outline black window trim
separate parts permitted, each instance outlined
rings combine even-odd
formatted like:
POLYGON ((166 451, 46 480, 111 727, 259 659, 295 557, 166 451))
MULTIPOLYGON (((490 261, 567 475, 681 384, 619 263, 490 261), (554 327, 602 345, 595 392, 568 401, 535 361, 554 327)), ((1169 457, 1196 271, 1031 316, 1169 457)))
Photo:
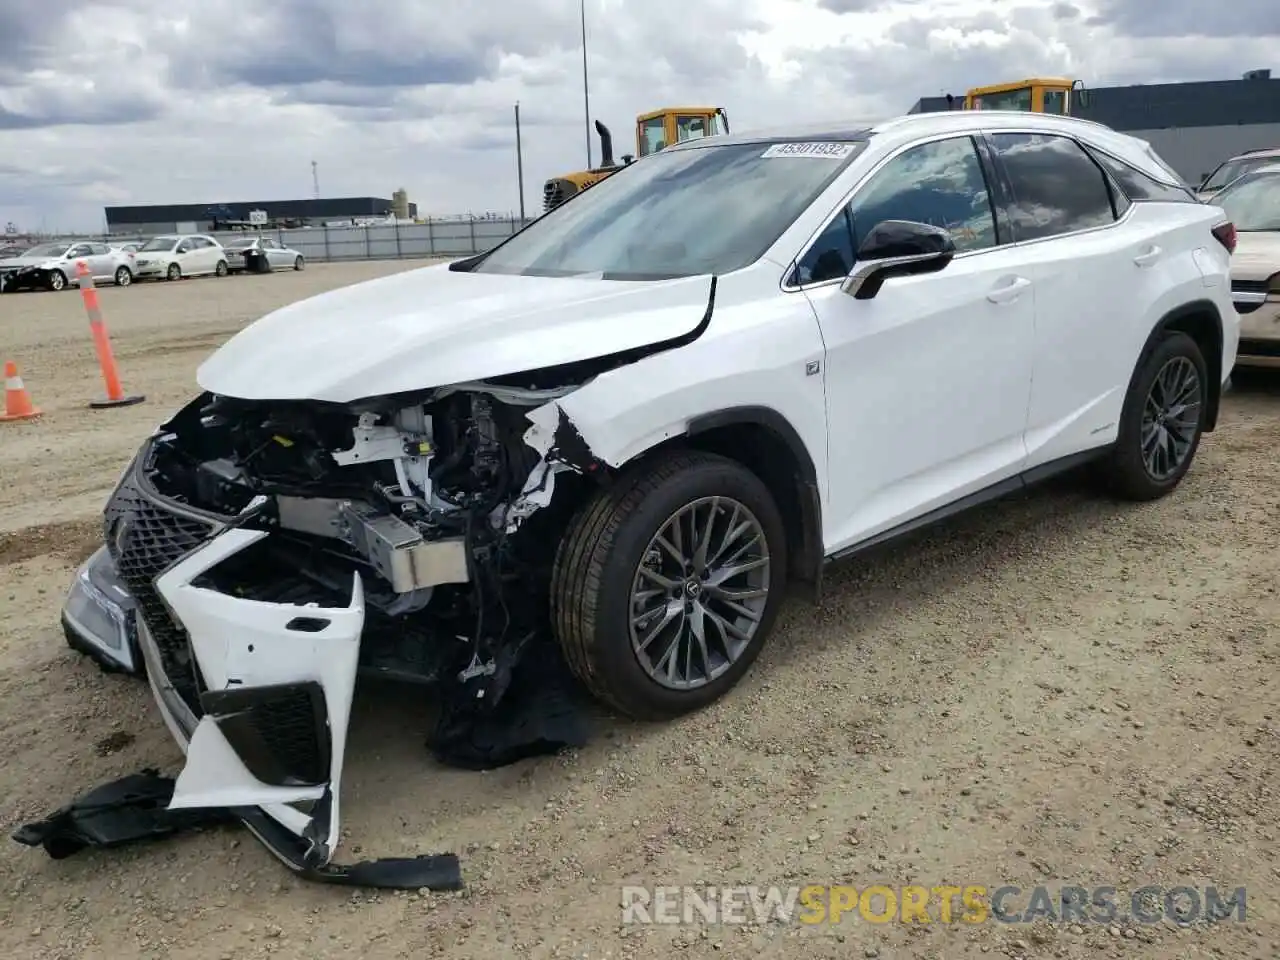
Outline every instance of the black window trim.
MULTIPOLYGON (((884 157, 870 170, 858 179, 804 243, 799 253, 790 260, 780 279, 781 290, 785 293, 798 293, 817 289, 843 282, 844 277, 805 284, 792 283, 798 266, 836 218, 843 212, 862 188, 886 166, 908 151, 932 143, 961 138, 969 139, 977 155, 987 189, 995 226, 996 243, 987 248, 958 252, 956 258, 985 254, 1014 244, 1010 221, 992 191, 992 185, 1002 174, 994 168, 991 154, 984 152, 983 131, 976 129, 965 131, 948 131, 929 135, 900 146, 884 157), (1001 217, 1003 212, 1007 222, 1002 228, 1001 217)), ((1001 191, 1007 189, 1001 181, 1001 191)))
MULTIPOLYGON (((1179 200, 1143 198, 1130 196, 1119 183, 1115 183, 1116 188, 1133 203, 1199 203, 1194 193, 1186 185, 1166 183, 1141 170, 1129 162, 1106 150, 1089 143, 1081 141, 1081 145, 1091 154, 1103 156, 1109 160, 1125 167, 1165 189, 1180 191, 1183 198, 1179 200)), ((1114 184, 1115 178, 1104 168, 1110 179, 1114 184)))
MULTIPOLYGON (((1014 127, 985 128, 981 135, 988 140, 992 162, 1001 170, 1001 175, 1009 186, 1007 199, 1011 204, 1009 214, 1011 222, 1016 223, 1012 216, 1012 203, 1014 197, 1007 169, 996 151, 992 136, 998 134, 1011 134, 1054 137, 1071 141, 1081 148, 1097 170, 1101 173, 1108 188, 1108 198, 1111 206, 1113 219, 1111 223, 1048 236, 1024 239, 1014 234, 1013 246, 1021 246, 1076 237, 1100 231, 1113 229, 1125 223, 1131 216, 1135 206, 1131 200, 1122 215, 1117 215, 1114 191, 1120 190, 1112 177, 1090 152, 1091 145, 1077 136, 1055 130, 1014 127)), ((1127 195, 1120 191, 1120 195, 1128 199, 1127 195)))

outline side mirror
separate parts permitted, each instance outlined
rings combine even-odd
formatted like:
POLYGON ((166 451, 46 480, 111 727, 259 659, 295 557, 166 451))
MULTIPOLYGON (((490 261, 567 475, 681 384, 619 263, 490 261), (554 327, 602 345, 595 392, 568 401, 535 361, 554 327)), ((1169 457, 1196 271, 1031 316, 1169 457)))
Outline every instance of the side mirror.
POLYGON ((950 233, 944 229, 913 221, 885 220, 870 230, 858 250, 855 265, 841 286, 841 291, 858 299, 874 299, 885 279, 934 273, 946 268, 957 251, 950 233))

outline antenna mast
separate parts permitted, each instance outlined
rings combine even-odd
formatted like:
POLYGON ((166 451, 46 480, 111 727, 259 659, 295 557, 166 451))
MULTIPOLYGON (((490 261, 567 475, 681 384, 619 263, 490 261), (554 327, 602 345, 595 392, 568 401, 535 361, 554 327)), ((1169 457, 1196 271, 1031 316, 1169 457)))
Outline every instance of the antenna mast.
POLYGON ((320 199, 320 190, 318 178, 318 166, 317 162, 313 160, 311 163, 313 178, 313 190, 315 199, 320 199))

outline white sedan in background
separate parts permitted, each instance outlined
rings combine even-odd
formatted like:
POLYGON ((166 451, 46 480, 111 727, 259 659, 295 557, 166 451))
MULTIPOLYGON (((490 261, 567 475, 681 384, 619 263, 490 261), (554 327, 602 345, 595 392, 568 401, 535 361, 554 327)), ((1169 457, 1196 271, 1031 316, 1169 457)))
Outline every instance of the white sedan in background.
POLYGON ((299 251, 284 245, 276 239, 256 236, 247 236, 230 240, 223 244, 231 271, 257 273, 286 269, 300 271, 305 268, 305 259, 299 251))
POLYGON ((216 239, 206 235, 196 234, 188 235, 172 234, 153 237, 139 248, 136 255, 137 270, 136 275, 138 279, 163 278, 171 281, 193 276, 208 275, 225 276, 230 272, 227 253, 216 239))

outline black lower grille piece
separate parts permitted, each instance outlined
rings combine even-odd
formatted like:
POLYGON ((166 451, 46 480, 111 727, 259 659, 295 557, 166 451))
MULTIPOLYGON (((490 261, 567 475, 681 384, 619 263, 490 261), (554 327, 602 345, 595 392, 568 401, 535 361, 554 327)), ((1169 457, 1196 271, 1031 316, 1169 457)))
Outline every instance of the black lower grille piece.
POLYGON ((223 689, 219 691, 206 691, 201 697, 204 714, 214 719, 227 741, 252 775, 265 784, 276 786, 316 786, 328 782, 332 747, 327 711, 322 687, 313 680, 300 683, 223 689))
POLYGON ((170 615, 154 586, 154 578, 203 543, 215 531, 214 523, 168 509, 141 490, 134 476, 130 473, 121 484, 107 506, 104 517, 104 532, 108 549, 156 645, 167 678, 195 714, 199 717, 199 680, 187 633, 170 615))

